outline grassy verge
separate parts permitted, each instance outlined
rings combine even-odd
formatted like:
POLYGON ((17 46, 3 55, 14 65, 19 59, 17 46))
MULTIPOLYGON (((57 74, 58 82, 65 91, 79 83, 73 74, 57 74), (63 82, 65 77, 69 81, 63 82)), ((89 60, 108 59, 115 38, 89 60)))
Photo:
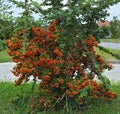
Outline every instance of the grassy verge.
POLYGON ((99 47, 101 48, 95 47, 96 53, 100 55, 101 55, 104 60, 120 60, 120 50, 108 48, 99 47))
POLYGON ((102 39, 99 41, 105 42, 118 43, 120 43, 120 39, 102 39))
MULTIPOLYGON (((15 87, 13 83, 1 82, 0 83, 0 114, 28 114, 28 109, 27 105, 29 101, 27 99, 31 94, 31 90, 32 84, 24 84, 20 86, 16 87, 15 87), (21 96, 21 99, 17 100, 18 96, 21 96), (15 101, 17 101, 16 103, 15 105, 15 101)), ((111 101, 101 100, 92 100, 88 106, 83 110, 72 113, 69 114, 105 114, 119 114, 120 112, 120 83, 115 83, 114 85, 113 83, 111 90, 116 92, 117 90, 118 94, 118 98, 111 101)), ((64 110, 62 108, 60 112, 56 111, 48 112, 45 113, 45 112, 36 113, 39 114, 66 114, 64 110)), ((37 91, 37 85, 34 92, 35 95, 37 91)))
MULTIPOLYGON (((116 60, 116 57, 114 57, 110 54, 105 52, 106 51, 101 50, 97 47, 95 47, 96 52, 98 55, 102 55, 100 56, 105 60, 116 60)), ((111 49, 110 48, 110 50, 111 50, 111 49)))
MULTIPOLYGON (((111 53, 108 53, 96 47, 95 49, 97 54, 101 55, 104 60, 114 60, 119 59, 112 55, 118 55, 116 56, 120 57, 120 50, 112 49, 108 48, 104 48, 109 52, 111 53), (112 53, 114 54, 109 54, 112 53)), ((0 63, 5 62, 11 62, 11 58, 6 52, 6 50, 2 51, 0 53, 0 63)))
MULTIPOLYGON (((29 100, 28 100, 32 94, 31 93, 32 84, 28 83, 24 84, 20 86, 16 86, 18 87, 14 86, 14 84, 12 83, 4 82, 0 82, 0 114, 28 114, 28 104, 29 100)), ((36 92, 33 94, 37 94, 37 86, 35 89, 36 92)))
POLYGON ((113 84, 111 88, 112 91, 117 92, 118 92, 118 96, 117 99, 112 100, 114 101, 99 100, 101 99, 97 100, 93 100, 91 106, 87 108, 84 112, 84 114, 119 114, 120 112, 120 89, 117 89, 120 87, 120 83, 115 83, 117 84, 113 84))
POLYGON ((6 50, 2 50, 4 51, 0 51, 0 63, 5 62, 10 62, 11 61, 11 57, 7 54, 6 50))

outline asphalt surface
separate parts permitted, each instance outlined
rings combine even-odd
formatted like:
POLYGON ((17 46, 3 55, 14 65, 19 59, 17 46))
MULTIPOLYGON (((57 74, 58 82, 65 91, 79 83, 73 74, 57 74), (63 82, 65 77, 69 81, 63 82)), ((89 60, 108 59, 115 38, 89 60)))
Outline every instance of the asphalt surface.
POLYGON ((0 81, 5 81, 14 82, 15 79, 17 79, 11 72, 12 69, 15 64, 16 63, 8 62, 6 63, 0 63, 0 81))
POLYGON ((108 48, 116 49, 120 50, 120 43, 110 43, 106 42, 103 42, 99 43, 99 47, 100 46, 108 48))
MULTIPOLYGON (((13 82, 18 78, 14 76, 11 72, 12 69, 15 64, 16 63, 10 62, 6 63, 0 63, 0 81, 6 81, 13 82)), ((104 71, 103 74, 104 75, 110 79, 110 81, 114 82, 118 81, 116 82, 120 81, 120 64, 113 64, 113 69, 109 71, 107 70, 104 71)))
POLYGON ((107 70, 104 71, 103 74, 104 75, 110 79, 110 81, 111 81, 115 82, 120 81, 120 64, 119 63, 117 64, 112 64, 113 68, 110 70, 109 71, 107 70))

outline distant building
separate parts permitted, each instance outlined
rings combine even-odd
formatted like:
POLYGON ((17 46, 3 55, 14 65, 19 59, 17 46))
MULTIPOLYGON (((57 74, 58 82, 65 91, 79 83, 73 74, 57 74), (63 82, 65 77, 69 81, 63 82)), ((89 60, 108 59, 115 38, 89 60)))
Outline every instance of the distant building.
POLYGON ((103 26, 107 27, 110 27, 110 22, 107 20, 103 21, 99 21, 98 24, 99 27, 105 27, 103 26))

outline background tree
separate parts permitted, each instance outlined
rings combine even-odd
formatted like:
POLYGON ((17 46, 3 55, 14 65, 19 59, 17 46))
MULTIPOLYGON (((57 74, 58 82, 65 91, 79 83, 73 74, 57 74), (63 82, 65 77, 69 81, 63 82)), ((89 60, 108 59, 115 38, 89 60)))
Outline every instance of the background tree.
POLYGON ((6 4, 6 0, 0 0, 0 50, 4 49, 5 48, 5 44, 6 45, 4 40, 8 39, 12 36, 12 32, 14 28, 14 23, 12 15, 12 12, 10 10, 11 6, 8 4, 6 4))
MULTIPOLYGON (((87 1, 89 0, 80 0, 82 1, 76 0, 55 0, 46 0, 38 2, 36 2, 33 0, 24 0, 24 2, 15 0, 7 0, 19 8, 25 9, 21 16, 17 18, 18 22, 16 25, 17 26, 14 32, 15 34, 15 31, 20 30, 20 28, 24 26, 24 28, 32 26, 33 23, 37 25, 38 22, 33 22, 35 21, 33 17, 32 16, 33 12, 39 14, 41 22, 38 23, 41 24, 43 20, 44 24, 43 26, 46 26, 49 22, 51 20, 54 18, 61 18, 62 22, 61 23, 61 28, 62 26, 62 25, 71 27, 71 28, 73 27, 72 23, 77 23, 76 25, 75 35, 78 31, 82 36, 88 36, 88 34, 93 34, 99 42, 99 29, 97 25, 97 21, 102 20, 104 20, 108 14, 106 8, 109 8, 109 6, 113 5, 119 2, 119 0, 111 0, 108 2, 107 2, 100 0, 99 1, 93 0, 87 1), (79 30, 77 29, 78 27, 79 29, 79 30)), ((68 29, 69 31, 71 30, 69 29, 68 29)))
MULTIPOLYGON (((31 2, 28 1, 30 0, 25 0, 24 2, 20 2, 13 0, 0 0, 0 50, 2 50, 6 48, 6 39, 8 39, 12 36, 14 36, 21 30, 26 29, 26 30, 32 27, 33 26, 39 26, 41 25, 41 21, 39 21, 35 20, 33 16, 32 17, 31 2), (14 6, 24 9, 24 10, 21 14, 21 15, 17 17, 13 17, 12 15, 13 13, 11 9, 12 6, 14 6)), ((26 33, 25 35, 27 35, 26 33)))
POLYGON ((120 20, 117 19, 117 17, 113 17, 113 19, 110 23, 111 26, 110 27, 112 38, 120 38, 120 20))
POLYGON ((99 38, 103 39, 101 38, 107 38, 111 37, 111 32, 110 27, 102 26, 104 27, 101 27, 97 30, 99 31, 98 34, 99 38))
MULTIPOLYGON (((21 1, 11 0, 7 0, 18 8, 22 8, 24 11, 19 15, 21 16, 19 16, 15 19, 16 25, 15 23, 16 29, 14 29, 14 33, 18 33, 18 31, 26 29, 26 30, 32 27, 33 25, 34 27, 35 21, 35 20, 33 16, 32 17, 32 12, 31 8, 32 10, 32 5, 30 1, 28 0, 24 0, 23 2, 21 1)), ((39 23, 40 25, 40 22, 39 23)))
POLYGON ((33 2, 33 4, 35 7, 35 11, 41 14, 43 14, 43 20, 46 22, 44 23, 48 22, 54 18, 59 18, 61 22, 60 25, 65 27, 66 25, 66 30, 71 31, 69 30, 73 31, 72 28, 74 28, 75 33, 79 32, 80 35, 84 37, 90 34, 92 34, 97 38, 95 39, 99 40, 99 29, 97 23, 99 20, 103 20, 109 15, 106 8, 109 8, 109 6, 113 5, 119 2, 119 0, 111 0, 108 2, 100 0, 99 1, 93 0, 73 0, 67 0, 66 2, 62 0, 44 0, 42 3, 38 4, 37 2, 33 2), (43 7, 44 5, 44 9, 43 7), (74 26, 75 25, 77 26, 74 26))

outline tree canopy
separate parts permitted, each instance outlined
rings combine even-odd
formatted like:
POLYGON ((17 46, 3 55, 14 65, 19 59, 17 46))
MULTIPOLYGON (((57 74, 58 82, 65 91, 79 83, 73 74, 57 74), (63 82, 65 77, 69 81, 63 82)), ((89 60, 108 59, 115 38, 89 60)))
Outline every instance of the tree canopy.
POLYGON ((61 27, 63 26, 65 27, 66 25, 66 30, 71 31, 69 30, 73 31, 72 29, 73 27, 77 34, 78 31, 83 37, 84 37, 89 34, 93 34, 94 36, 98 37, 98 30, 97 21, 102 20, 103 20, 109 15, 107 11, 107 8, 111 7, 110 6, 115 4, 119 2, 119 0, 111 0, 107 1, 99 0, 44 0, 44 1, 40 3, 32 1, 32 5, 33 4, 35 9, 33 10, 35 11, 41 14, 42 14, 41 20, 42 18, 46 23, 46 21, 48 22, 54 18, 58 18, 61 22, 61 27))
POLYGON ((14 23, 13 25, 12 11, 11 13, 10 9, 12 7, 8 4, 4 4, 8 1, 4 0, 0 0, 0 43, 0 50, 4 49, 5 45, 5 43, 6 42, 2 41, 1 40, 7 39, 5 38, 10 38, 10 37, 12 33, 14 23))

